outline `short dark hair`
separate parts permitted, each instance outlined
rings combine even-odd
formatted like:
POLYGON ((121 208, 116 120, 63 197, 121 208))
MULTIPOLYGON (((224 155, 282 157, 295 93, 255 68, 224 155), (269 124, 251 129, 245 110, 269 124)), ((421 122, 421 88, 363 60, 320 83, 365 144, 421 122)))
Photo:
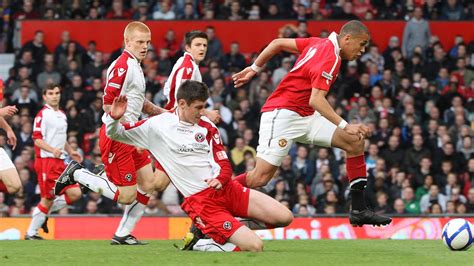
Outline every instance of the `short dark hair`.
POLYGON ((191 103, 197 100, 199 100, 205 102, 209 97, 209 90, 206 84, 205 84, 201 82, 190 80, 186 80, 188 81, 183 82, 178 89, 177 96, 177 100, 184 99, 188 105, 191 105, 191 103))
POLYGON ((195 30, 193 31, 187 32, 185 36, 185 45, 191 46, 192 41, 196 38, 202 38, 208 40, 208 37, 206 33, 201 31, 195 30))
POLYGON ((47 91, 50 90, 54 90, 55 88, 59 88, 61 91, 61 89, 60 85, 56 84, 52 83, 54 84, 50 84, 46 85, 44 89, 43 90, 42 94, 45 95, 46 95, 47 91))
POLYGON ((351 20, 343 25, 340 31, 340 36, 342 37, 348 34, 355 35, 355 36, 365 34, 369 34, 369 31, 367 27, 361 22, 357 20, 351 20))

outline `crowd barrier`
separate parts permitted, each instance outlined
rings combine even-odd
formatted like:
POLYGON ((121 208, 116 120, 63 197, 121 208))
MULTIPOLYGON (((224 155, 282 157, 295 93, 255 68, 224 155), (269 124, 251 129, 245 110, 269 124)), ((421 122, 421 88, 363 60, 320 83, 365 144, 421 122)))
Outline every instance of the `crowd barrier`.
MULTIPOLYGON (((224 21, 146 21, 152 31, 152 44, 158 47, 160 42, 164 37, 166 32, 171 29, 176 32, 177 39, 180 44, 185 32, 192 30, 204 30, 206 26, 211 25, 215 27, 217 36, 222 42, 224 50, 228 52, 230 44, 235 41, 239 42, 241 51, 245 53, 258 52, 277 36, 284 26, 289 24, 296 25, 296 21, 238 21, 234 22, 224 21)), ((45 44, 50 51, 54 51, 55 47, 60 43, 60 36, 63 31, 69 31, 72 39, 77 41, 86 47, 90 40, 96 41, 98 50, 109 53, 121 47, 123 40, 123 29, 129 21, 122 20, 88 21, 56 21, 26 20, 21 23, 21 44, 32 40, 36 31, 41 29, 45 34, 45 44)), ((454 45, 454 39, 456 35, 462 35, 466 43, 474 40, 473 21, 448 22, 430 21, 430 27, 433 35, 438 35, 446 50, 454 45)), ((369 21, 365 23, 370 30, 372 41, 384 50, 387 45, 389 38, 394 35, 402 37, 406 21, 369 21)), ((331 31, 338 31, 345 21, 308 21, 308 32, 316 36, 324 29, 331 31)))
MULTIPOLYGON (((352 227, 349 223, 348 218, 296 218, 288 227, 269 230, 260 230, 256 232, 262 239, 269 240, 314 239, 440 239, 443 226, 452 218, 417 217, 395 218, 391 225, 384 227, 374 227, 370 226, 358 227, 352 227)), ((40 229, 40 233, 45 239, 68 240, 105 240, 110 239, 120 221, 120 217, 74 216, 76 217, 51 217, 48 222, 50 233, 45 235, 40 229)), ((190 221, 187 217, 143 217, 133 233, 140 239, 158 239, 162 240, 173 239, 181 239, 189 229, 190 221)), ((0 218, 0 240, 15 240, 22 239, 30 222, 30 218, 0 218)), ((470 222, 474 224, 474 217, 466 217, 470 222)))

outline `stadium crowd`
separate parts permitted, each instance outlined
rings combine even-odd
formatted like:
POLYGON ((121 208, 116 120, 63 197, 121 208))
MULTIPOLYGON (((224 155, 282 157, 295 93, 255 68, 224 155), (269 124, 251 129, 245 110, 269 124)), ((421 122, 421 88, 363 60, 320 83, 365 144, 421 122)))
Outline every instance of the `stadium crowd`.
MULTIPOLYGON (((474 42, 465 43, 461 36, 456 37, 451 47, 445 47, 430 33, 428 20, 441 19, 457 20, 473 18, 473 3, 469 1, 402 1, 324 1, 171 1, 132 1, 130 7, 119 1, 62 1, 26 1, 3 1, 4 25, 6 14, 15 19, 157 19, 274 19, 289 18, 297 20, 297 26, 286 26, 282 37, 327 37, 329 31, 313 32, 307 26, 306 19, 407 19, 402 42, 393 35, 384 46, 371 45, 358 61, 343 62, 340 74, 328 97, 330 103, 347 121, 369 125, 374 132, 366 142, 366 160, 369 176, 367 201, 370 207, 379 213, 400 214, 430 214, 474 213, 474 42)), ((41 91, 47 83, 61 84, 63 89, 61 105, 68 118, 68 142, 85 157, 84 165, 91 169, 101 161, 97 140, 101 122, 104 79, 108 64, 121 54, 121 47, 109 55, 98 51, 93 40, 85 48, 70 37, 69 32, 63 32, 61 44, 49 51, 43 43, 48 33, 39 31, 16 52, 17 57, 8 79, 4 81, 4 105, 15 104, 21 111, 9 120, 17 135, 18 145, 14 151, 6 144, 6 134, 0 134, 0 144, 11 155, 23 183, 23 190, 15 195, 0 194, 0 216, 12 216, 29 213, 40 199, 33 165, 35 157, 31 135, 33 118, 42 105, 41 91)), ((247 87, 233 89, 231 75, 251 64, 256 54, 244 54, 239 51, 239 43, 233 42, 225 54, 216 30, 210 25, 205 30, 210 40, 207 55, 201 67, 204 81, 210 89, 209 109, 219 110, 222 117, 219 127, 236 175, 254 168, 261 106, 292 66, 296 55, 283 53, 271 60, 263 71, 247 87)), ((300 216, 347 213, 349 193, 343 154, 340 150, 295 144, 270 183, 262 189, 300 216)), ((170 29, 159 43, 154 43, 143 64, 147 85, 146 98, 162 107, 166 102, 162 89, 174 63, 183 54, 181 38, 170 29)), ((121 212, 121 206, 93 192, 89 192, 71 208, 63 209, 60 213, 108 214, 121 212)), ((170 185, 164 193, 153 195, 146 210, 146 215, 182 214, 179 204, 182 200, 174 188, 170 185)), ((12 27, 3 25, 4 33, 12 27)))

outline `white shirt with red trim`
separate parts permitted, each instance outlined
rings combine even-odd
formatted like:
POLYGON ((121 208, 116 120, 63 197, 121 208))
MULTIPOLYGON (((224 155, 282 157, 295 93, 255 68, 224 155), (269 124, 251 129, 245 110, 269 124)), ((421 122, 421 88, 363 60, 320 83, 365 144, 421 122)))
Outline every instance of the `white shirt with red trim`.
MULTIPOLYGON (((34 139, 41 139, 53 148, 57 148, 63 151, 65 147, 67 139, 67 127, 68 127, 66 114, 61 110, 54 110, 50 105, 45 105, 36 116, 34 120, 34 125, 32 137, 34 139)), ((54 155, 46 150, 40 149, 40 158, 54 158, 54 155)))
MULTIPOLYGON (((128 100, 128 106, 125 114, 121 121, 128 122, 138 121, 142 111, 145 99, 146 83, 142 69, 137 59, 128 51, 124 50, 122 54, 111 64, 107 71, 106 82, 103 99, 104 105, 111 105, 115 97, 122 95, 126 95, 128 100)), ((105 114, 102 119, 105 123, 105 114)))
POLYGON ((299 38, 295 39, 297 50, 301 53, 292 69, 282 80, 275 91, 271 94, 262 108, 262 112, 268 112, 277 109, 287 109, 296 112, 302 116, 308 116, 314 114, 314 109, 309 105, 309 101, 313 88, 328 91, 337 78, 341 62, 339 54, 340 50, 337 40, 337 34, 333 31, 328 38, 299 38))
POLYGON ((198 124, 191 124, 179 120, 178 109, 173 112, 168 112, 134 123, 121 123, 107 115, 105 120, 107 136, 117 141, 147 149, 152 153, 164 169, 177 189, 186 197, 190 196, 208 188, 205 179, 217 178, 223 186, 231 180, 232 169, 223 145, 218 129, 209 119, 203 116, 198 124))
POLYGON ((165 84, 164 89, 164 95, 169 99, 167 103, 164 108, 170 110, 176 106, 177 106, 177 102, 176 98, 178 89, 181 84, 186 80, 192 80, 202 82, 202 78, 201 74, 199 70, 199 66, 195 63, 194 59, 190 53, 185 52, 183 56, 179 58, 173 67, 172 71, 168 79, 165 84))

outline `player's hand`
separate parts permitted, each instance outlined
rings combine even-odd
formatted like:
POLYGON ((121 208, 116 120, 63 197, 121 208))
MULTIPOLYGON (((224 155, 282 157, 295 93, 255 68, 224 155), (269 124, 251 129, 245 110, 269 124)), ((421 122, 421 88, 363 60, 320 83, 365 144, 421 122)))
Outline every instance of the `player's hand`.
POLYGON ((233 75, 232 78, 234 82, 234 87, 236 88, 240 87, 251 80, 257 73, 250 67, 246 67, 245 69, 233 75))
POLYGON ((366 126, 362 124, 349 124, 343 129, 348 133, 354 135, 358 135, 360 140, 366 138, 371 135, 371 131, 370 131, 369 127, 366 126))
POLYGON ((76 151, 72 151, 69 155, 72 159, 80 163, 83 161, 83 158, 80 153, 76 151))
POLYGON ((17 106, 5 106, 7 107, 0 108, 0 117, 9 117, 14 115, 19 110, 15 107, 17 106))
POLYGON ((52 153, 53 153, 54 158, 60 158, 61 154, 62 156, 62 151, 60 149, 56 148, 54 148, 52 153))
POLYGON ((17 143, 17 139, 15 133, 11 129, 6 132, 7 133, 7 137, 8 139, 7 143, 12 146, 12 149, 15 150, 16 148, 17 143))
POLYGON ((127 108, 127 98, 125 95, 121 95, 115 98, 114 98, 110 111, 110 116, 115 120, 119 120, 124 114, 127 108))
POLYGON ((210 120, 215 124, 218 124, 220 122, 221 118, 220 114, 218 110, 210 110, 206 111, 206 117, 210 120))
POLYGON ((210 187, 214 188, 216 190, 220 190, 222 188, 222 184, 221 183, 218 179, 214 178, 212 179, 206 179, 205 181, 208 185, 210 187))

